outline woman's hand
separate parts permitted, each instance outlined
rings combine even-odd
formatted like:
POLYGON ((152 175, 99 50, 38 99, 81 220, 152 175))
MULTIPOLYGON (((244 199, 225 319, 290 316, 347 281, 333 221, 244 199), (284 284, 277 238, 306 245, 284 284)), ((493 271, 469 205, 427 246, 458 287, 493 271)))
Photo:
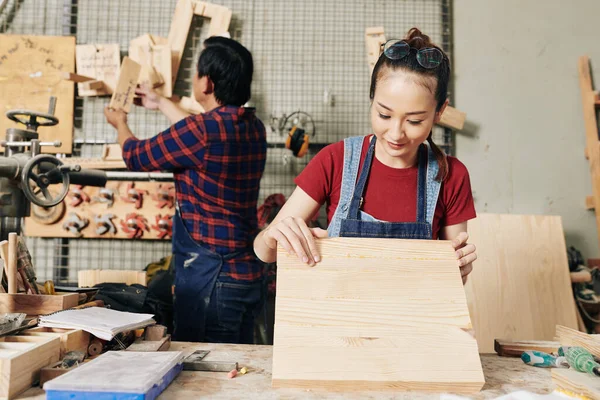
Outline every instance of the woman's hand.
POLYGON ((473 268, 472 264, 477 258, 476 249, 475 245, 467 243, 469 236, 466 232, 460 232, 456 238, 452 240, 452 245, 456 252, 458 263, 461 273, 463 284, 467 283, 467 276, 471 273, 473 268))
POLYGON ((267 247, 273 250, 277 249, 278 242, 289 254, 296 253, 299 259, 303 262, 313 266, 320 261, 320 256, 316 247, 314 238, 324 238, 328 236, 327 231, 319 228, 309 228, 306 223, 302 218, 289 216, 279 222, 268 227, 264 232, 263 239, 267 247))

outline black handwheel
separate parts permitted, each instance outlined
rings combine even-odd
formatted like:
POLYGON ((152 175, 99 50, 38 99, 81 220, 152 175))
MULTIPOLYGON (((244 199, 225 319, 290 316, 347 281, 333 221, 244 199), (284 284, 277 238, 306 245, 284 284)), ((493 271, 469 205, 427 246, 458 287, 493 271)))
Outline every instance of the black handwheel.
POLYGON ((45 113, 41 113, 27 110, 11 110, 6 113, 7 118, 15 122, 20 123, 27 126, 27 128, 32 130, 37 131, 37 127, 42 126, 53 126, 58 124, 59 122, 58 118, 53 115, 45 113), (23 118, 28 118, 28 120, 24 120, 23 118))
POLYGON ((21 179, 21 187, 26 197, 33 203, 41 207, 51 207, 55 206, 64 200, 68 192, 70 180, 68 170, 64 170, 60 168, 63 164, 60 160, 53 156, 41 154, 30 159, 24 166, 21 179), (54 198, 48 187, 53 183, 57 183, 57 177, 59 174, 62 182, 62 188, 54 198), (40 174, 40 166, 43 162, 46 169, 49 163, 56 167, 40 174))

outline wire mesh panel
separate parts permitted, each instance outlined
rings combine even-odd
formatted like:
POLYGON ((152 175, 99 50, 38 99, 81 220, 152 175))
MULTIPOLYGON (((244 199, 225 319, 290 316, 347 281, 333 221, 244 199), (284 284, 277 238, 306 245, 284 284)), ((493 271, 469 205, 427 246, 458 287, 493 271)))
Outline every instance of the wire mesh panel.
MULTIPOLYGON (((369 87, 370 79, 365 46, 365 27, 384 26, 386 38, 401 38, 413 26, 418 27, 451 55, 451 0, 348 0, 342 3, 332 0, 281 1, 277 0, 214 0, 233 11, 230 34, 252 51, 255 65, 251 104, 267 127, 269 146, 266 170, 261 185, 259 204, 270 194, 279 193, 289 196, 295 186, 292 180, 325 144, 336 142, 345 137, 370 133, 369 108, 369 87), (315 122, 315 135, 311 139, 312 146, 304 158, 296 158, 283 145, 289 131, 281 122, 294 111, 307 112, 315 122)), ((0 33, 46 35, 76 35, 78 45, 119 43, 122 55, 127 55, 130 40, 147 33, 167 38, 176 0, 0 0, 0 33)), ((75 283, 77 270, 95 268, 140 269, 170 253, 170 243, 151 241, 40 239, 28 238, 29 244, 41 279, 54 279, 58 283, 75 283)), ((103 110, 108 103, 108 97, 75 97, 74 156, 97 157, 101 155, 102 144, 116 142, 116 131, 105 122, 103 110)), ((192 24, 174 92, 179 96, 189 95, 197 58, 208 31, 208 21, 196 16, 192 24)), ((129 125, 138 138, 149 138, 169 126, 168 120, 159 113, 135 107, 129 115, 129 125)), ((452 137, 450 131, 435 127, 434 140, 452 154, 452 137)))

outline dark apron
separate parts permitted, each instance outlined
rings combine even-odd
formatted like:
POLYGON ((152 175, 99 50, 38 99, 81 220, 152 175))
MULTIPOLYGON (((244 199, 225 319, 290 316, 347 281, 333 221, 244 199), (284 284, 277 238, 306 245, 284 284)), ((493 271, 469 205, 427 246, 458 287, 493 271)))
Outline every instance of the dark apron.
POLYGON ((417 206, 417 222, 387 222, 378 220, 360 210, 363 199, 365 187, 374 155, 376 137, 374 136, 371 142, 354 191, 349 209, 347 218, 341 220, 340 237, 385 238, 420 239, 432 239, 432 227, 426 220, 426 179, 428 156, 426 146, 420 146, 418 156, 417 206))
POLYGON ((172 243, 173 251, 173 262, 175 272, 174 283, 174 321, 173 340, 180 341, 200 342, 205 340, 206 311, 218 277, 221 271, 223 262, 239 256, 245 252, 232 253, 223 256, 212 251, 197 243, 190 235, 182 219, 178 210, 173 217, 173 239, 172 243))

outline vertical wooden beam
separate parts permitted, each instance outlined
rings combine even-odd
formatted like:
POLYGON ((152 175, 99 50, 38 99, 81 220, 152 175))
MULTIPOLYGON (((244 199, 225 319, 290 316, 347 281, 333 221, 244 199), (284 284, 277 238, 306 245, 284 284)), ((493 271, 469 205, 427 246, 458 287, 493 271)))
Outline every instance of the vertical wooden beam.
POLYGON ((194 9, 195 3, 190 0, 178 0, 173 17, 168 37, 168 43, 171 48, 172 54, 172 83, 174 86, 178 72, 188 35, 190 27, 194 14, 194 9))
POLYGON ((592 186, 598 238, 599 245, 600 243, 600 146, 598 138, 598 129, 595 105, 595 93, 593 89, 589 57, 587 56, 581 56, 578 61, 579 79, 582 103, 586 141, 586 148, 589 159, 589 164, 592 181, 592 186))

